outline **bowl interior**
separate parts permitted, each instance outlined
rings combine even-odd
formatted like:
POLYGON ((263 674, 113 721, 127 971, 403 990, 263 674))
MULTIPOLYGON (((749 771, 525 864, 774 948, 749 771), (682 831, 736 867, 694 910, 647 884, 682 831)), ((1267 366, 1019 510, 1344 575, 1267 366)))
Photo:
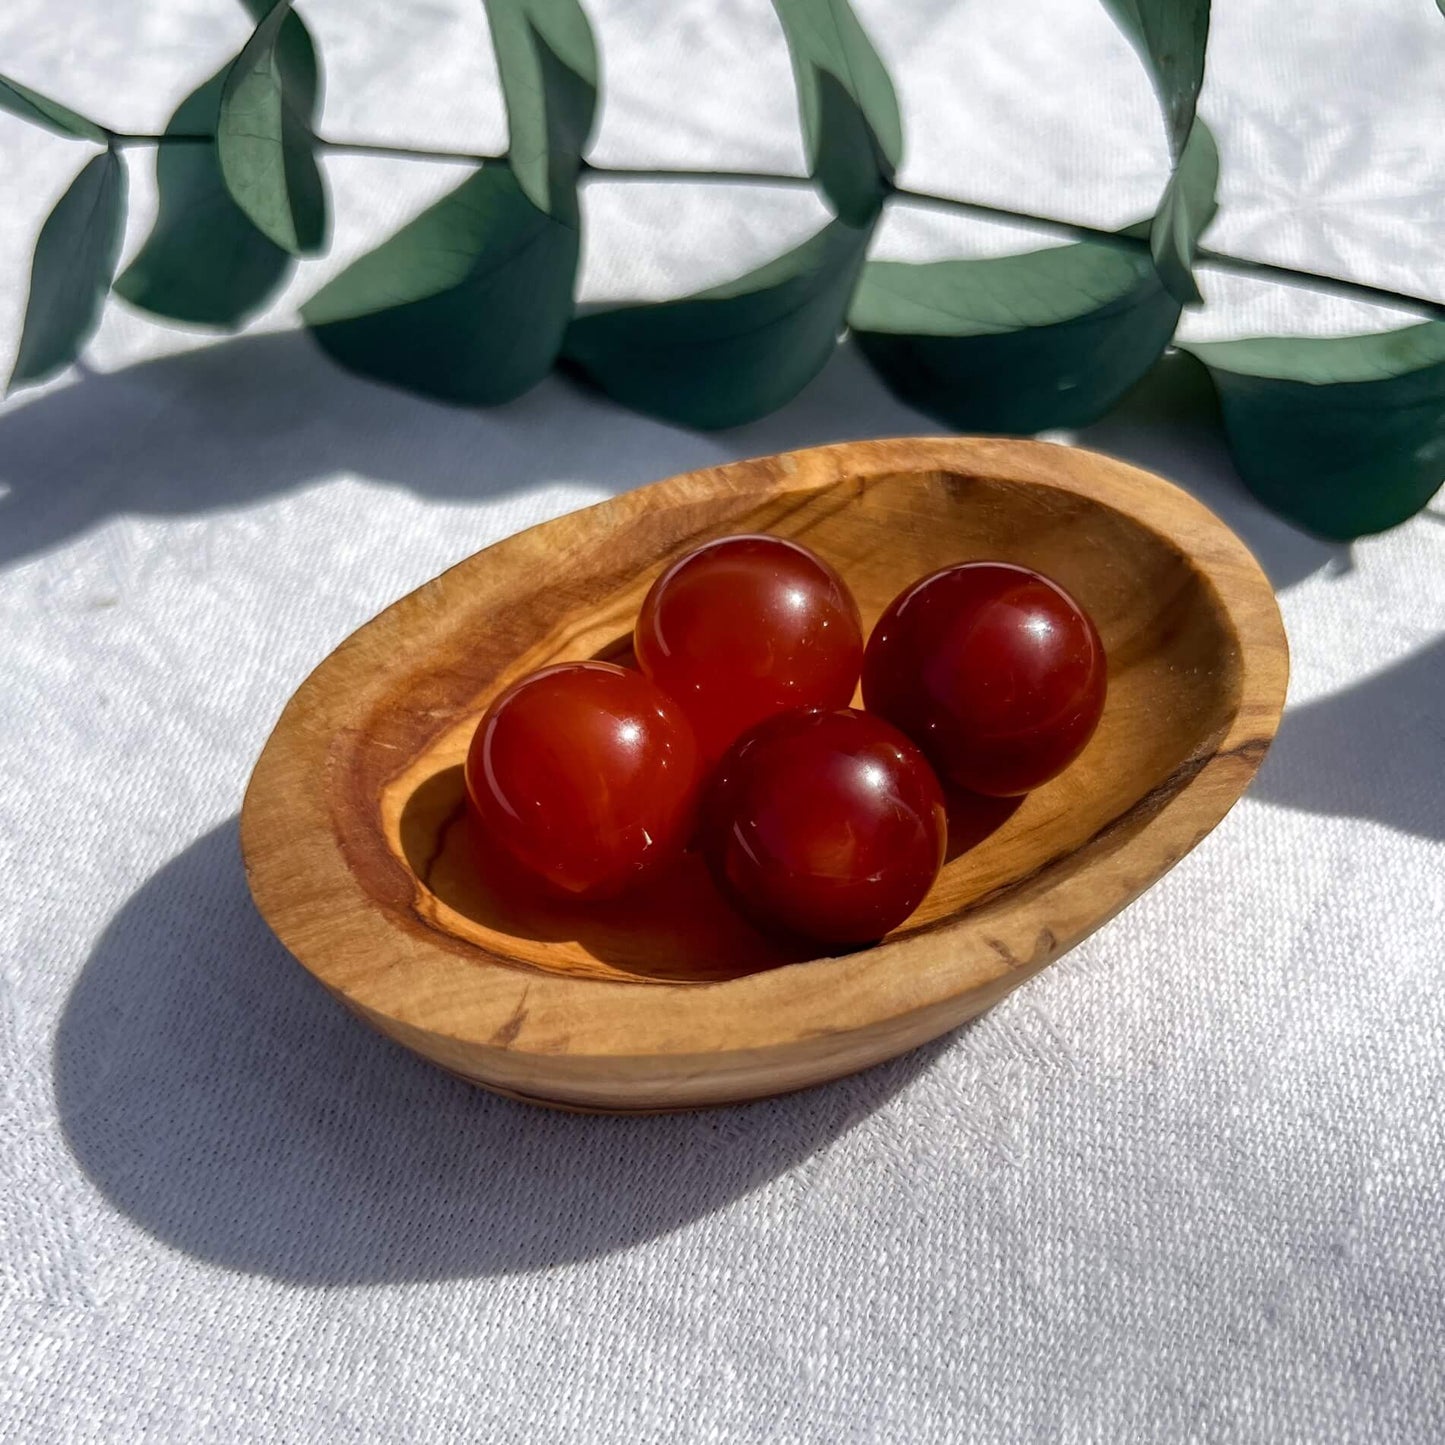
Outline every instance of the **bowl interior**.
POLYGON ((847 479, 780 496, 681 499, 621 537, 601 536, 596 546, 560 557, 535 589, 465 621, 440 678, 419 668, 414 687, 389 690, 379 712, 350 737, 350 769, 372 805, 369 841, 388 858, 352 859, 374 878, 372 889, 464 955, 561 973, 637 982, 722 980, 805 956, 760 936, 727 908, 692 854, 647 892, 604 905, 572 905, 545 898, 480 833, 465 804, 461 769, 472 731, 492 696, 524 673, 549 662, 597 656, 629 660, 631 621, 648 586, 668 560, 711 536, 752 529, 797 537, 831 560, 853 588, 868 628, 899 590, 929 570, 967 559, 994 558, 1030 565, 1057 579, 1080 600, 1100 629, 1109 657, 1109 693, 1101 725, 1083 755, 1060 777, 1015 804, 953 799, 948 862, 928 898, 892 938, 935 927, 1024 878, 1042 882, 1050 868, 1148 798, 1161 805, 1191 777, 1190 759, 1204 756, 1227 729, 1239 703, 1241 664, 1238 644, 1214 589, 1174 545, 1122 513, 1089 497, 1036 483, 929 471, 884 475, 863 487, 847 479))

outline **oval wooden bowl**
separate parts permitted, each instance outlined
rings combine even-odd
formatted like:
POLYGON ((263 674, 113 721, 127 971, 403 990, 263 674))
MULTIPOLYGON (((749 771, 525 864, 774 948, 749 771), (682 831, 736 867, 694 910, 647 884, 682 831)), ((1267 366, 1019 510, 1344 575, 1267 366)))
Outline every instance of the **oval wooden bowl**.
POLYGON ((603 1111, 650 1111, 748 1100, 829 1080, 908 1050, 976 1015, 1090 933, 1162 875, 1218 823, 1253 776, 1275 732, 1287 681, 1287 645, 1270 585, 1243 544, 1195 499, 1149 473, 1082 450, 1015 440, 913 439, 831 446, 684 474, 528 530, 478 553, 387 609, 327 657, 289 702, 256 767, 242 812, 242 842, 252 894, 276 935, 327 988, 371 1025, 442 1066, 490 1088, 539 1103, 603 1111), (980 556, 1026 563, 1060 580, 1094 616, 1110 657, 1109 697, 1099 732, 1071 769, 1015 806, 955 816, 948 864, 918 913, 876 946, 840 957, 791 958, 731 915, 692 856, 645 897, 587 908, 542 902, 476 834, 463 800, 460 764, 479 716, 496 693, 526 672, 556 660, 626 655, 632 620, 646 588, 668 561, 708 537, 759 530, 802 539, 838 566, 855 591, 868 627, 903 585, 942 565, 980 556))

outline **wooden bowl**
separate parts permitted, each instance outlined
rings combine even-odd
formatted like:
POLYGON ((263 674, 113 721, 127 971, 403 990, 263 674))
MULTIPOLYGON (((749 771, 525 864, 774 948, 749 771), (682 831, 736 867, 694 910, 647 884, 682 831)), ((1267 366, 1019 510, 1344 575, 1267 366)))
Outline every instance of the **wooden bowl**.
POLYGON ((592 1111, 652 1111, 746 1100, 820 1083, 904 1052, 978 1014, 1098 927, 1169 869, 1219 822, 1253 776, 1275 732, 1287 685, 1287 644, 1269 583, 1243 544, 1196 500, 1148 472, 1081 450, 1019 440, 909 439, 825 447, 684 474, 525 531, 478 553, 384 611, 330 654, 290 700, 255 769, 242 813, 242 842, 253 898, 278 937, 331 992, 374 1027, 456 1074, 520 1099, 592 1111), (791 957, 730 914, 691 855, 647 896, 589 907, 544 902, 478 837, 464 802, 461 765, 477 719, 495 694, 525 673, 556 660, 627 656, 632 622, 646 588, 671 559, 709 537, 758 530, 802 539, 841 569, 870 625, 901 587, 936 567, 973 557, 1019 561, 1058 579, 1093 615, 1109 654, 1109 694, 1102 723, 1085 752, 1065 773, 1018 804, 963 809, 953 820, 949 863, 916 915, 874 947, 837 957, 791 957))

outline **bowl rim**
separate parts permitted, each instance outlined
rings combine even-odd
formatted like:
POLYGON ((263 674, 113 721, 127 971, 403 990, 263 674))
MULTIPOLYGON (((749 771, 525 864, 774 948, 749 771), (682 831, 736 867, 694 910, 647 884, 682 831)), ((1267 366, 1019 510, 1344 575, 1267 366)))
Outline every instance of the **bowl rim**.
POLYGON ((289 699, 252 772, 241 814, 242 852, 251 893, 263 917, 292 954, 345 1004, 399 1040, 472 1073, 480 1056, 499 1084, 525 1096, 531 1069, 516 1066, 545 1056, 549 1073, 583 1088, 597 1068, 666 1057, 675 1072, 747 1071, 801 1045, 817 1065, 861 1029, 878 1033, 882 1058, 887 1037, 926 1037, 931 1017, 958 1016, 960 995, 969 995, 979 1012, 1098 927, 1177 862, 1221 820, 1252 778, 1277 730, 1288 678, 1288 646, 1271 584, 1243 542, 1196 498, 1160 477, 1114 458, 1061 444, 1005 438, 907 438, 827 445, 683 473, 538 525, 489 546, 386 608, 324 659, 289 699), (439 582, 505 548, 543 558, 556 531, 581 538, 645 507, 683 504, 690 496, 815 490, 845 480, 863 485, 899 473, 940 471, 1053 487, 1117 510, 1176 548, 1211 586, 1239 645, 1239 701, 1223 736, 1187 759, 1164 781, 1071 855, 1112 860, 1105 871, 1086 866, 1017 880, 951 918, 861 951, 806 960, 719 981, 650 982, 551 973, 474 947, 466 958, 393 915, 382 916, 341 853, 328 804, 336 736, 366 715, 361 634, 411 634, 424 623, 439 582), (262 821, 278 806, 292 819, 283 836, 262 821))

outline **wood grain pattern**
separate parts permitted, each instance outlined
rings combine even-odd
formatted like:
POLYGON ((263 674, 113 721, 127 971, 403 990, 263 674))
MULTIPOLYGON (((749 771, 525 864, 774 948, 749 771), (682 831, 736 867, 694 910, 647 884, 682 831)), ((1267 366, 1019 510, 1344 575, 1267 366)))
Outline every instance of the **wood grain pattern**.
POLYGON ((1242 543, 1197 501, 1147 472, 1080 450, 1015 440, 943 439, 849 443, 688 473, 528 530, 473 556, 380 614, 327 658, 289 702, 254 771, 241 821, 250 888, 264 917, 298 959, 364 1020, 446 1068, 510 1095, 567 1107, 628 1111, 690 1107, 759 1097, 841 1076, 918 1045, 980 1012, 1100 925, 1159 877, 1216 825, 1253 776, 1275 732, 1285 693, 1288 651, 1271 587, 1242 543), (915 915, 876 947, 839 957, 803 959, 777 948, 730 914, 693 858, 644 897, 584 908, 542 903, 477 834, 463 804, 460 765, 477 718, 497 691, 550 661, 626 654, 632 618, 649 583, 672 558, 707 538, 748 529, 803 539, 842 570, 869 626, 902 586, 938 566, 979 556, 1022 562, 1057 578, 1092 613, 1109 653, 1110 689, 1103 722, 1083 756, 1057 780, 989 817, 956 817, 945 872, 915 915))

